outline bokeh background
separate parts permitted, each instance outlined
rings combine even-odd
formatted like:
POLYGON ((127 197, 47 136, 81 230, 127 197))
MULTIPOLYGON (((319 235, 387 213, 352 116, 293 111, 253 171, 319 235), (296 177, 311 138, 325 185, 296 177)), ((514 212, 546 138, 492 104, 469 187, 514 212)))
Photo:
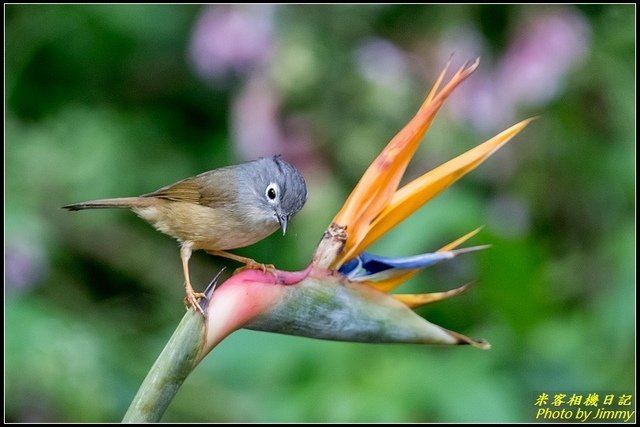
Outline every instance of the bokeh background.
MULTIPOLYGON (((407 220, 372 248, 378 254, 399 256, 431 251, 481 225, 485 228, 469 244, 491 243, 492 249, 462 257, 420 274, 399 291, 446 290, 472 280, 477 283, 467 294, 418 311, 438 325, 491 341, 492 350, 336 343, 249 331, 236 332, 213 351, 187 380, 164 416, 166 422, 533 422, 535 397, 541 393, 631 392, 635 387, 635 6, 317 5, 313 6, 137 5, 5 5, 5 418, 15 422, 119 422, 142 379, 184 313, 182 276, 177 243, 125 210, 65 212, 59 206, 88 199, 142 194, 208 169, 277 153, 301 168, 308 181, 309 201, 284 238, 278 233, 238 253, 288 269, 305 268, 322 233, 368 164, 413 114, 450 56, 455 67, 480 55, 480 69, 457 90, 439 114, 407 172, 408 180, 468 149, 525 117, 540 116, 521 135, 481 166, 407 220)), ((191 261, 193 283, 202 289, 224 264, 233 270, 234 264, 196 252, 191 261)))

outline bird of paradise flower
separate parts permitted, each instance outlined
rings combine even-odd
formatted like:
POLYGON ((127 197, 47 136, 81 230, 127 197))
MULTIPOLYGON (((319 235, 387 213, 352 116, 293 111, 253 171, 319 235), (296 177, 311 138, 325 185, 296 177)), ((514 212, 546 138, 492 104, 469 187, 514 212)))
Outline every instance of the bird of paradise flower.
POLYGON ((210 286, 206 293, 209 298, 203 302, 204 318, 192 310, 188 312, 147 376, 125 416, 125 421, 153 421, 159 419, 184 379, 215 346, 233 331, 242 328, 334 340, 378 343, 469 344, 482 349, 491 347, 486 341, 473 339, 431 323, 414 312, 415 308, 460 294, 467 286, 444 292, 417 294, 388 294, 422 269, 465 253, 483 249, 488 246, 478 246, 456 249, 480 230, 474 230, 432 253, 400 258, 381 257, 365 251, 369 246, 435 196, 480 164, 527 126, 532 119, 523 120, 485 142, 428 172, 399 189, 400 181, 420 142, 443 103, 453 90, 474 72, 478 65, 478 60, 461 67, 447 83, 442 85, 448 65, 441 73, 415 116, 389 143, 369 167, 325 232, 308 267, 299 272, 247 270, 235 274, 219 286, 210 286))

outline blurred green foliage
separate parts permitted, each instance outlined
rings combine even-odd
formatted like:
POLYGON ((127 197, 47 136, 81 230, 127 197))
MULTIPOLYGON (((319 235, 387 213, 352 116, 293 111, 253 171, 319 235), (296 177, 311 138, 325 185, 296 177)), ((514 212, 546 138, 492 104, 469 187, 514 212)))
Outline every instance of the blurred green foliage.
MULTIPOLYGON (((177 244, 127 211, 64 212, 59 206, 87 199, 142 194, 196 173, 243 160, 261 147, 260 137, 241 150, 234 136, 254 127, 254 102, 240 103, 251 81, 268 82, 277 127, 296 144, 275 146, 302 169, 308 179, 309 201, 284 238, 277 234, 238 253, 291 270, 306 266, 323 231, 367 165, 414 112, 451 52, 459 62, 483 54, 480 70, 489 70, 505 56, 517 30, 531 17, 569 13, 586 25, 585 54, 557 80, 553 94, 535 102, 514 104, 513 120, 481 130, 444 107, 407 173, 413 177, 483 141, 518 120, 537 114, 541 117, 491 160, 426 206, 372 248, 380 254, 402 256, 433 250, 478 226, 487 225, 471 243, 492 243, 491 250, 459 258, 415 277, 402 291, 444 290, 477 278, 478 284, 465 295, 418 311, 432 322, 492 342, 492 350, 336 343, 247 331, 237 332, 215 349, 185 383, 163 419, 168 422, 522 422, 534 420, 534 399, 540 393, 630 392, 635 389, 635 6, 435 6, 345 5, 225 7, 162 5, 5 5, 5 420, 16 422, 119 422, 143 377, 182 316, 182 277, 177 244), (267 47, 257 52, 255 63, 241 62, 207 77, 188 52, 202 16, 215 10, 222 14, 237 11, 267 21, 267 47), (472 28, 477 45, 456 46, 472 28), (403 51, 402 62, 375 61, 403 51)), ((202 288, 226 262, 197 252, 191 262, 192 280, 202 288)), ((233 37, 225 42, 235 54, 233 37)), ((553 46, 542 46, 542 56, 553 46)))

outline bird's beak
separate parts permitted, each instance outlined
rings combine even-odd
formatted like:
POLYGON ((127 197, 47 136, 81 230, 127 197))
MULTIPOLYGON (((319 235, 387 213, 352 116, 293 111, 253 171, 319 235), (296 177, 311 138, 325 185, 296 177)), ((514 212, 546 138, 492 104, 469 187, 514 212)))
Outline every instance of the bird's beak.
POLYGON ((283 214, 276 214, 277 218, 281 227, 283 236, 286 234, 287 227, 288 221, 288 216, 283 214))

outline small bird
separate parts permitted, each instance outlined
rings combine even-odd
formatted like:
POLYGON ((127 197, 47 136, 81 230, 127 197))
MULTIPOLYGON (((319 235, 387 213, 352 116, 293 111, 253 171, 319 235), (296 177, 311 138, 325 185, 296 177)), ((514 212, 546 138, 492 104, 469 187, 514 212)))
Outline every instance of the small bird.
POLYGON ((162 232, 178 240, 181 245, 180 251, 185 281, 185 303, 204 314, 197 301, 205 295, 194 291, 190 281, 188 264, 192 251, 201 249, 214 255, 225 257, 241 262, 250 268, 265 267, 251 259, 226 252, 226 250, 248 246, 261 240, 281 228, 284 236, 289 221, 305 204, 307 196, 306 182, 298 170, 279 156, 275 156, 211 170, 164 187, 154 192, 136 197, 129 197, 94 200, 62 206, 71 211, 102 208, 128 208, 162 232))

